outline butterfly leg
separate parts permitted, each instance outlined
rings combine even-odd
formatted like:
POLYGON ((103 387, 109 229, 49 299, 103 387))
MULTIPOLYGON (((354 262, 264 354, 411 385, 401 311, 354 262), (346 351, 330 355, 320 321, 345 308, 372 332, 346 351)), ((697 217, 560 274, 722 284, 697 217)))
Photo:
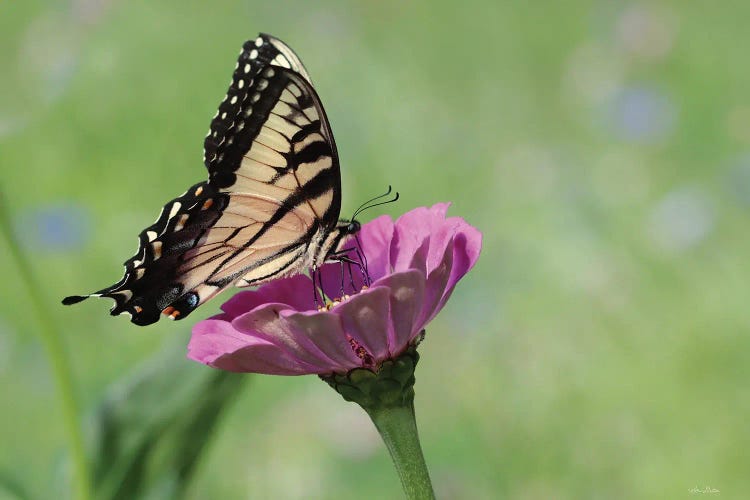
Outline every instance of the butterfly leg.
POLYGON ((330 297, 326 294, 325 287, 323 281, 323 275, 322 271, 320 267, 313 267, 311 270, 311 275, 313 280, 313 284, 314 300, 316 308, 326 308, 327 302, 331 302, 330 297), (318 300, 318 292, 320 296, 320 303, 318 300))
MULTIPOLYGON (((359 268, 363 284, 369 287, 371 284, 371 280, 366 265, 366 261, 362 252, 356 247, 349 247, 330 254, 329 259, 342 262, 346 262, 350 265, 354 265, 359 268), (357 258, 353 259, 347 255, 353 253, 355 254, 357 258)), ((350 278, 353 282, 353 277, 350 273, 350 278)), ((353 285, 354 291, 358 288, 353 285)))
POLYGON ((367 259, 358 236, 356 233, 354 236, 356 244, 355 251, 359 260, 363 265, 363 277, 365 284, 369 287, 371 283, 369 272, 367 259))
POLYGON ((345 278, 344 274, 343 261, 340 261, 341 282, 340 292, 339 296, 343 298, 345 294, 345 278))
POLYGON ((358 266, 362 275, 363 280, 366 286, 370 286, 372 281, 370 277, 367 265, 367 261, 363 251, 361 251, 359 247, 354 247, 354 250, 357 256, 357 259, 359 263, 358 266))
MULTIPOLYGON (((352 270, 352 266, 351 262, 347 262, 347 269, 349 273, 349 277, 350 283, 351 286, 353 291, 356 291, 356 286, 354 282, 353 274, 352 270)), ((342 284, 342 290, 343 288, 343 282, 342 284)), ((342 282, 343 280, 343 275, 342 277, 342 282)), ((342 292, 342 297, 343 295, 343 290, 342 292)))
POLYGON ((345 287, 345 281, 346 271, 343 264, 346 264, 348 270, 349 276, 349 280, 352 291, 356 293, 357 287, 354 281, 352 267, 352 263, 358 264, 348 257, 344 255, 335 257, 337 262, 338 260, 340 267, 340 292, 339 296, 343 298, 346 294, 345 287))
POLYGON ((313 267, 310 272, 313 286, 312 287, 313 292, 314 304, 316 309, 320 309, 322 306, 318 299, 318 288, 317 283, 320 279, 320 272, 317 267, 313 267))

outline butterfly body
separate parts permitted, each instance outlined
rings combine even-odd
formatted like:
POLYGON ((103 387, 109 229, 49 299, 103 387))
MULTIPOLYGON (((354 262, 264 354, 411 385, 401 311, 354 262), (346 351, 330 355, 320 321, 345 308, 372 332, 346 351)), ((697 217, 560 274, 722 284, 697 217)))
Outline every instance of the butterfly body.
POLYGON ((319 267, 336 251, 344 238, 360 228, 356 222, 339 220, 341 200, 339 163, 335 144, 325 112, 305 68, 291 49, 278 39, 262 33, 257 39, 244 43, 229 89, 212 122, 204 144, 204 161, 209 173, 208 181, 199 183, 165 205, 156 221, 140 233, 138 253, 125 262, 125 274, 120 282, 90 295, 66 297, 62 303, 72 304, 91 296, 105 296, 116 300, 111 314, 130 314, 132 323, 145 325, 156 322, 162 313, 173 319, 182 319, 197 307, 229 286, 251 286, 319 267))

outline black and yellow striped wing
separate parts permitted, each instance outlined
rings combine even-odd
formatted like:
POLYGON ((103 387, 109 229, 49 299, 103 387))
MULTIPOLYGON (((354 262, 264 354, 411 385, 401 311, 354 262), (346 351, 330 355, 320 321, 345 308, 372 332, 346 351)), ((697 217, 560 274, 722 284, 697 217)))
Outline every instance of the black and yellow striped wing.
POLYGON ((307 72, 291 49, 276 38, 261 35, 243 46, 228 92, 211 124, 204 146, 204 160, 209 172, 209 181, 194 185, 184 194, 166 204, 156 222, 140 233, 138 253, 125 263, 125 274, 120 282, 90 295, 68 297, 62 302, 72 304, 91 296, 103 296, 116 300, 111 314, 129 313, 134 324, 144 325, 156 322, 161 312, 173 319, 182 319, 204 302, 231 285, 248 286, 297 273, 321 263, 340 240, 337 226, 341 201, 339 164, 335 144, 325 113, 307 72))

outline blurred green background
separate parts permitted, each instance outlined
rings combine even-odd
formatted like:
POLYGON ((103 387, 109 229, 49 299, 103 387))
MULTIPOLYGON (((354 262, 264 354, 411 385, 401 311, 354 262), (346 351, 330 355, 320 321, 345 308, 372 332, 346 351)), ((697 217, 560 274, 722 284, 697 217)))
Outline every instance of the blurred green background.
MULTIPOLYGON (((201 163, 203 135, 228 84, 241 43, 262 30, 282 38, 302 56, 328 111, 342 160, 344 214, 393 183, 403 200, 384 209, 393 216, 417 206, 452 200, 452 211, 484 231, 484 250, 477 268, 461 282, 446 309, 429 327, 417 376, 417 416, 428 464, 440 498, 685 498, 691 488, 715 487, 724 499, 750 496, 750 323, 747 303, 750 296, 750 87, 748 3, 575 1, 553 2, 306 1, 245 2, 62 0, 4 3, 0 10, 0 144, 3 188, 15 227, 70 352, 81 404, 90 411, 113 382, 137 370, 143 360, 166 345, 184 350, 193 321, 216 313, 226 295, 202 307, 187 321, 141 328, 107 314, 110 301, 91 301, 69 309, 58 305, 62 296, 96 290, 121 278, 121 264, 136 248, 136 234, 153 220, 164 203, 207 175, 201 163)), ((393 498, 401 487, 383 445, 361 409, 345 402, 318 379, 255 376, 237 394, 199 465, 187 498, 393 498)), ((37 334, 39 326, 6 245, 2 241, 0 305, 0 463, 41 498, 56 498, 67 479, 66 441, 53 379, 37 334)))

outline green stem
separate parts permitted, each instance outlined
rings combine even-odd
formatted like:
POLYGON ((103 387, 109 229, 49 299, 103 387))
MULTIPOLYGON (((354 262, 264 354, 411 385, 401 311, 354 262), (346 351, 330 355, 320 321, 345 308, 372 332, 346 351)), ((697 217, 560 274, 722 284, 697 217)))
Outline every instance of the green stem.
POLYGON ((90 489, 90 478, 83 436, 79 423, 79 410, 74 391, 72 371, 62 340, 53 320, 45 307, 46 301, 40 292, 42 288, 36 284, 31 267, 14 235, 6 207, 4 194, 0 192, 0 228, 3 232, 13 258, 28 292, 35 315, 40 323, 40 336, 56 381, 66 431, 74 465, 74 479, 78 500, 89 500, 91 496, 90 489))
POLYGON ((426 500, 435 498, 430 478, 419 441, 413 404, 413 400, 409 400, 402 406, 394 406, 371 408, 365 408, 379 432, 389 451, 400 478, 407 498, 412 499, 426 500))

